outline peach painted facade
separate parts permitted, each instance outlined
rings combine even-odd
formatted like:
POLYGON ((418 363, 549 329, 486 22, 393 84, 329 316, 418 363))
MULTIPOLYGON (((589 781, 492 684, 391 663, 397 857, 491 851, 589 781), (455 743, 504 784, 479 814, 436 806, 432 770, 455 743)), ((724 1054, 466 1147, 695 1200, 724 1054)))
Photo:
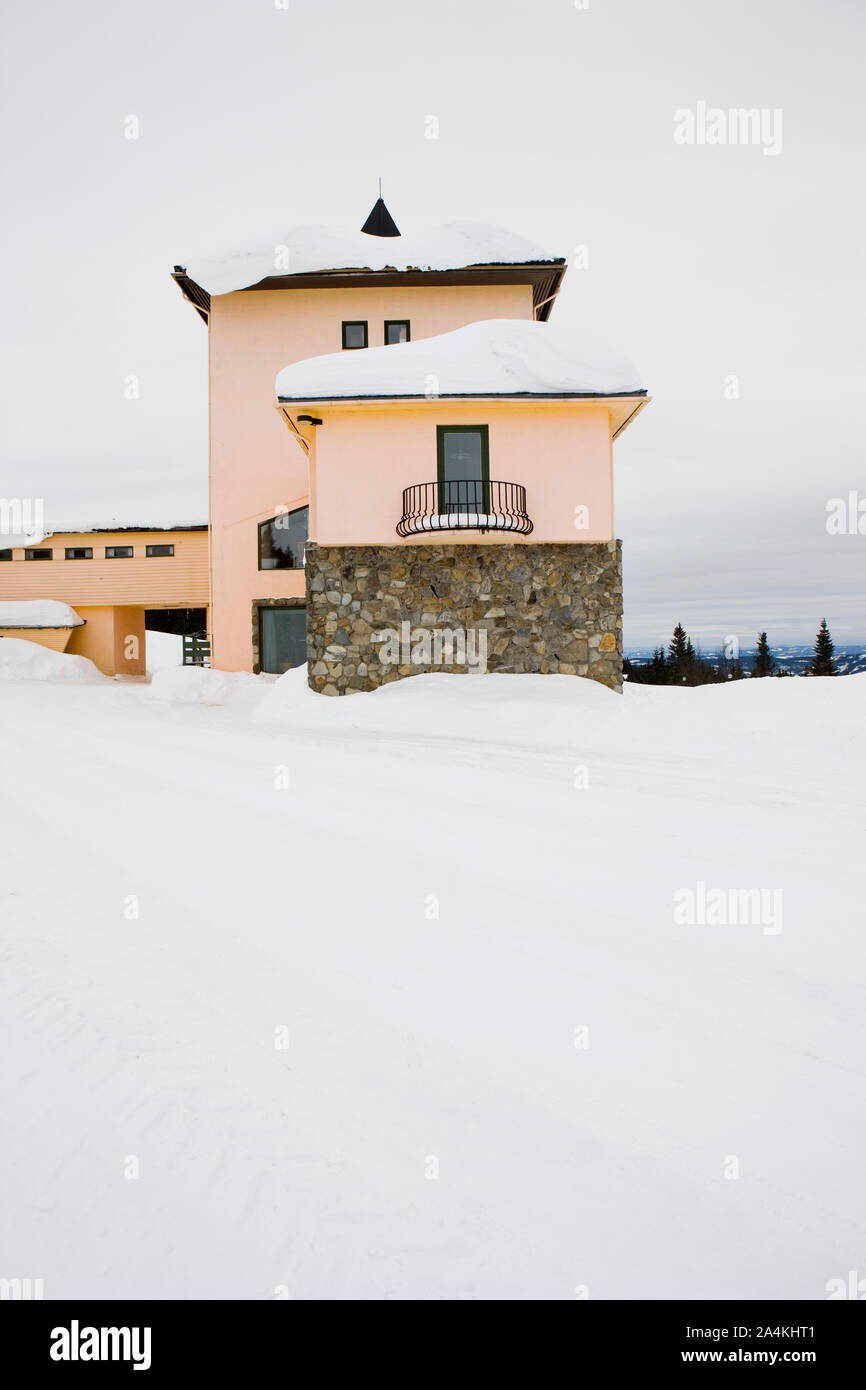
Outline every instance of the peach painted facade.
MULTIPOLYGON (((213 578, 211 628, 213 666, 228 670, 250 670, 253 663, 253 603, 265 599, 304 598, 305 580, 303 569, 259 570, 258 525, 283 510, 304 506, 309 500, 308 459, 273 406, 275 374, 294 361, 341 350, 343 321, 367 321, 370 348, 384 344, 384 320, 410 320, 412 340, 434 336, 485 318, 534 318, 532 287, 529 283, 255 290, 215 296, 210 301, 209 328, 210 422, 210 516, 213 578)), ((384 516, 396 526, 399 496, 390 499, 384 516)), ((348 510, 341 526, 352 525, 348 510)), ((435 477, 435 428, 432 473, 435 477)), ((428 463, 418 477, 428 477, 428 463)))
MULTIPOLYGON (((532 542, 608 541, 614 538, 611 410, 605 403, 568 401, 524 402, 480 399, 472 402, 456 401, 293 404, 287 415, 314 414, 322 423, 304 430, 311 443, 310 465, 314 480, 309 538, 323 545, 402 544, 394 529, 400 519, 403 488, 437 478, 437 426, 484 425, 489 429, 489 477, 525 486, 527 512, 533 524, 532 542)), ((476 544, 515 544, 514 535, 489 531, 466 537, 476 544)), ((437 544, 450 537, 441 535, 413 535, 413 544, 437 544)))
MULTIPOLYGON (((91 659, 105 674, 144 675, 146 670, 145 611, 149 609, 209 608, 208 534, 205 527, 173 530, 130 530, 53 533, 31 547, 52 552, 52 560, 27 560, 25 547, 13 547, 11 560, 0 561, 0 600, 54 599, 69 604, 85 624, 72 629, 64 650, 91 659), (132 547, 132 558, 106 558, 106 548, 132 547), (168 546, 175 548, 171 556, 147 556, 147 546, 168 546), (65 559, 66 548, 92 550, 92 558, 65 559)), ((9 635, 25 636, 23 629, 9 635)))
POLYGON ((9 628, 0 626, 0 638, 11 638, 31 641, 41 646, 60 652, 66 651, 69 647, 72 633, 81 629, 67 627, 57 627, 53 628, 45 627, 31 628, 13 627, 9 628))

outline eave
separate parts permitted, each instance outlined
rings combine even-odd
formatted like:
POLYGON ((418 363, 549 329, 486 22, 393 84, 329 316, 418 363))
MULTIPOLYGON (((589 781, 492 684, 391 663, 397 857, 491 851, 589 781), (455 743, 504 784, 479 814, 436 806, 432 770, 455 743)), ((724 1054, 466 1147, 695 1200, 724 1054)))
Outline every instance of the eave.
POLYGON ((501 404, 529 405, 538 404, 551 408, 580 404, 609 407, 613 440, 619 436, 651 400, 646 389, 613 394, 597 393, 548 394, 516 393, 491 395, 471 394, 441 394, 434 397, 423 396, 333 397, 277 398, 275 405, 299 440, 307 438, 296 423, 299 413, 306 407, 341 413, 375 408, 380 406, 437 407, 443 402, 476 402, 482 406, 501 404))
MULTIPOLYGON (((424 271, 419 269, 406 271, 357 269, 327 270, 294 275, 270 276, 237 292, 246 293, 266 290, 367 288, 374 287, 423 287, 489 284, 494 285, 529 284, 532 288, 534 316, 537 321, 546 321, 549 317, 567 267, 563 258, 551 262, 473 266, 452 270, 424 271)), ((209 321, 211 295, 187 274, 185 268, 176 265, 171 276, 205 322, 209 321)))

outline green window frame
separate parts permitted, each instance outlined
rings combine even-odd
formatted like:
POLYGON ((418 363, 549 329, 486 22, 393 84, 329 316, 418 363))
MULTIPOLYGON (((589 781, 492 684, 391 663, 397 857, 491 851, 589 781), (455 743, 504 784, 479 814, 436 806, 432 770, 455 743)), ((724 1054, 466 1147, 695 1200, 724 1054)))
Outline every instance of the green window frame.
POLYGON ((369 342, 368 321, 342 321, 342 348, 345 350, 358 350, 367 348, 369 342), (348 330, 359 328, 363 330, 363 343, 350 343, 347 341, 348 335, 348 330))
POLYGON ((65 547, 65 560, 85 560, 93 558, 93 552, 91 547, 65 547))
POLYGON ((437 481, 439 485, 440 507, 441 511, 478 510, 487 513, 490 507, 489 430, 487 424, 481 425, 437 425, 437 481), (446 435, 462 433, 480 435, 481 468, 480 491, 480 506, 476 508, 470 501, 465 493, 455 498, 453 502, 449 500, 445 474, 446 435))
POLYGON ((408 342, 411 340, 409 320, 385 320, 383 340, 385 345, 395 345, 401 342, 408 342), (405 338, 397 338, 392 341, 389 337, 389 330, 393 328, 398 329, 405 328, 405 338))
POLYGON ((48 561, 53 559, 53 550, 48 548, 29 548, 25 550, 25 560, 42 561, 48 561))
POLYGON ((133 558, 133 546, 109 546, 105 548, 105 559, 133 558))

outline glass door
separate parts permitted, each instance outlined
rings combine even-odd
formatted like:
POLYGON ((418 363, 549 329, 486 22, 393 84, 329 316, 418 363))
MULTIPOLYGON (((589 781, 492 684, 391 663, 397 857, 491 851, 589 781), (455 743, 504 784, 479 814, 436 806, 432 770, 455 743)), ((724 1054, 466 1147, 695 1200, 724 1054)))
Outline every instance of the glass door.
POLYGON ((437 451, 440 510, 443 514, 465 513, 487 513, 489 509, 489 453, 488 426, 437 426, 437 451))
POLYGON ((260 635, 260 668, 262 672, 280 674, 306 662, 306 608, 301 606, 282 608, 263 607, 259 609, 260 635))

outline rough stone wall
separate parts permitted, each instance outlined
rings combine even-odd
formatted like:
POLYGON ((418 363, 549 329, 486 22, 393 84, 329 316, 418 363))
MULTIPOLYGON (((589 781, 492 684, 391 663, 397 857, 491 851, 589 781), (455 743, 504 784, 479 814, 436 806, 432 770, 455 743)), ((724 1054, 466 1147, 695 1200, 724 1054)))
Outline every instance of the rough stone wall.
MULTIPOLYGON (((460 672, 468 668, 459 660, 448 661, 448 638, 435 661, 424 661, 424 628, 430 631, 429 645, 441 630, 461 631, 476 654, 485 641, 487 671, 561 673, 590 677, 618 691, 622 684, 622 592, 621 541, 605 543, 479 545, 475 544, 320 546, 308 543, 306 554, 308 667, 310 687, 329 696, 369 690, 395 679, 433 670, 460 672), (384 631, 406 635, 408 622, 412 641, 411 649, 402 641, 399 660, 382 661, 384 631)), ((459 646, 449 652, 459 657, 459 646)))

